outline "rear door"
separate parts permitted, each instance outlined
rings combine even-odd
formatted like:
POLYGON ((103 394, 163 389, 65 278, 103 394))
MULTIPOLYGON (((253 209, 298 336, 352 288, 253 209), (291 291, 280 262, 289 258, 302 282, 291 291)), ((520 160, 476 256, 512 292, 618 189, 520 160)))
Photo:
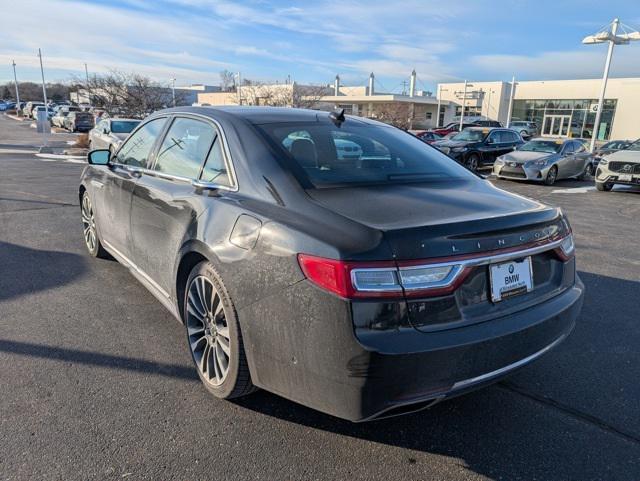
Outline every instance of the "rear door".
POLYGON ((587 150, 583 143, 579 141, 574 141, 574 166, 575 168, 574 175, 578 175, 582 174, 585 170, 588 164, 592 162, 592 158, 591 154, 587 150))
POLYGON ((149 169, 142 174, 134 189, 131 213, 131 223, 134 257, 139 268, 147 274, 166 294, 171 292, 175 282, 173 273, 176 257, 186 239, 192 238, 197 225, 196 220, 204 210, 215 203, 215 199, 208 196, 210 191, 198 189, 192 185, 192 181, 200 179, 222 185, 231 185, 226 169, 219 133, 216 126, 207 120, 185 116, 176 116, 167 130, 149 169))
POLYGON ((138 129, 121 147, 111 161, 100 186, 95 186, 103 193, 97 209, 98 228, 105 245, 130 261, 132 260, 130 214, 132 195, 135 186, 152 153, 166 120, 165 116, 151 120, 138 129))
POLYGON ((561 151, 561 155, 560 159, 558 163, 558 178, 565 178, 573 176, 576 168, 575 166, 574 145, 574 141, 567 141, 564 145, 561 151))

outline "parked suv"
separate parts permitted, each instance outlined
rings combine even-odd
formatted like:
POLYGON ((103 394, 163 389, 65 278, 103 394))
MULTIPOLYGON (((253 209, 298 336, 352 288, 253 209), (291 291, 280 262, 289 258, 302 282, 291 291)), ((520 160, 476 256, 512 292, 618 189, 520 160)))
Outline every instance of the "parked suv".
POLYGON ((538 132, 538 128, 536 122, 526 121, 512 121, 509 128, 516 131, 524 138, 528 138, 536 136, 538 132))
POLYGON ((615 184, 634 185, 640 185, 640 138, 626 148, 605 156, 601 158, 596 171, 596 188, 600 191, 610 191, 615 184))
POLYGON ((503 127, 501 123, 497 121, 493 120, 475 120, 474 123, 479 126, 484 127, 503 127))
POLYGON ((114 256, 184 325, 184 342, 203 385, 216 397, 226 399, 247 395, 259 387, 335 416, 360 421, 411 412, 493 382, 540 357, 562 342, 572 330, 581 309, 584 287, 577 274, 571 227, 560 210, 498 189, 410 134, 375 121, 334 112, 258 107, 182 107, 155 112, 130 134, 113 156, 106 150, 91 151, 78 188, 85 245, 91 256, 114 256), (336 140, 358 144, 359 158, 349 158, 338 152, 336 140))
POLYGON ((464 165, 474 172, 481 166, 492 165, 496 158, 512 151, 524 142, 518 133, 509 129, 497 128, 469 127, 448 140, 436 141, 432 145, 464 165))
POLYGON ((72 132, 87 132, 94 128, 95 123, 94 118, 92 114, 88 112, 82 112, 70 111, 64 120, 64 127, 68 130, 72 132))

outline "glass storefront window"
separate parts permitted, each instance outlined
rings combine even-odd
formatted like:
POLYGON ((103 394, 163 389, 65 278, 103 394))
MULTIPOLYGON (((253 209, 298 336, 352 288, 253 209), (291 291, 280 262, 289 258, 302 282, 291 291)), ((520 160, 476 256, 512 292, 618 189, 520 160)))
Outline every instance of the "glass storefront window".
MULTIPOLYGON (((541 132, 545 124, 549 124, 548 135, 555 135, 551 132, 557 132, 558 135, 590 138, 594 130, 595 116, 592 106, 598 103, 597 99, 541 99, 531 100, 519 99, 514 100, 512 118, 536 122, 541 132), (551 128, 553 121, 552 116, 567 116, 570 120, 570 127, 565 134, 565 129, 557 128, 551 128)), ((598 139, 603 140, 609 139, 618 99, 606 99, 604 103, 598 139)))

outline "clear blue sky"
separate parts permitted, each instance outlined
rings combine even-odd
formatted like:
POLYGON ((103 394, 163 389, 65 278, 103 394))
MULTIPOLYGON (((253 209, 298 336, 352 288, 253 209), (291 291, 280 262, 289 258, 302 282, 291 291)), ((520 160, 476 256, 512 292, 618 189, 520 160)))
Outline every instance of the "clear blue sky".
MULTIPOLYGON (((166 84, 174 76, 178 84, 201 83, 218 84, 220 69, 242 72, 243 77, 266 81, 290 78, 302 83, 330 83, 338 73, 346 84, 364 84, 370 71, 376 72, 379 90, 400 91, 412 68, 418 70, 418 88, 432 90, 438 81, 510 79, 513 73, 521 80, 601 77, 605 53, 605 46, 581 46, 580 40, 617 16, 625 23, 640 29, 640 10, 638 0, 559 0, 551 1, 513 0, 402 0, 316 0, 310 1, 248 0, 244 1, 210 0, 122 0, 98 1, 37 0, 0 0, 3 24, 0 34, 0 83, 12 79, 11 60, 16 60, 20 80, 39 80, 37 48, 43 49, 47 81, 69 80, 73 75, 83 77, 85 61, 91 73, 114 69, 145 74, 166 84)), ((616 49, 612 70, 612 76, 640 76, 640 42, 616 49)))

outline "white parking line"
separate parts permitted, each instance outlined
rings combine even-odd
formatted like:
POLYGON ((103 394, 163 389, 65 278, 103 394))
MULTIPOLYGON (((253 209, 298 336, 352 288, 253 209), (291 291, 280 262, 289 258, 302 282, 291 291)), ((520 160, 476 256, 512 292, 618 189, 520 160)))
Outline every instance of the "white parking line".
POLYGON ((575 188, 559 189, 554 190, 550 193, 576 194, 581 194, 596 190, 596 186, 591 186, 587 187, 579 187, 575 188))

